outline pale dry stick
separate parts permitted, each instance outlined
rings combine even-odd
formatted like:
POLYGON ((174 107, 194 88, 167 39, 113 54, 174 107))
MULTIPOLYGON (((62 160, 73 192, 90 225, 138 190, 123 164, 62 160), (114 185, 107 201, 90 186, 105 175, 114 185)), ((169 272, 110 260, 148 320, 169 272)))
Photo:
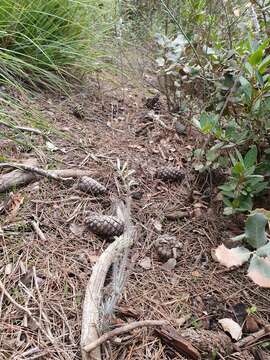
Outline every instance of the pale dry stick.
MULTIPOLYGON (((29 171, 19 170, 15 170, 0 176, 0 193, 7 191, 12 188, 27 185, 32 182, 40 180, 41 177, 38 175, 29 171)), ((47 172, 48 174, 57 175, 61 178, 78 178, 82 176, 89 176, 92 172, 88 170, 74 169, 62 169, 58 170, 48 170, 47 172)))
POLYGON ((76 346, 76 342, 73 335, 73 332, 69 323, 66 315, 63 309, 61 304, 59 304, 59 306, 61 310, 61 312, 54 306, 50 305, 50 306, 59 316, 63 321, 67 327, 69 334, 69 338, 71 342, 74 347, 76 346))
POLYGON ((83 307, 82 321, 81 340, 82 360, 92 360, 94 359, 101 360, 101 351, 99 346, 90 354, 84 351, 85 346, 97 340, 99 336, 98 331, 98 327, 100 324, 100 315, 102 296, 102 292, 106 276, 110 267, 120 254, 132 245, 135 233, 130 223, 130 211, 129 206, 125 207, 123 203, 118 204, 118 214, 122 214, 122 218, 127 226, 125 232, 112 243, 107 248, 98 259, 92 271, 92 274, 87 285, 83 307))
POLYGON ((37 167, 27 165, 18 163, 0 163, 0 168, 14 168, 20 170, 31 172, 36 174, 42 176, 53 179, 54 180, 61 181, 65 181, 69 180, 68 178, 64 178, 56 174, 37 167))
POLYGON ((34 134, 42 136, 44 139, 50 141, 50 140, 47 135, 42 132, 41 130, 33 128, 28 127, 18 126, 11 125, 5 122, 1 121, 0 120, 0 125, 2 125, 7 127, 11 129, 18 130, 23 132, 27 132, 34 133, 34 134))
POLYGON ((270 325, 269 325, 264 328, 246 337, 240 340, 236 343, 235 344, 236 348, 244 348, 255 343, 265 337, 270 337, 270 325))
POLYGON ((0 289, 2 292, 8 299, 12 304, 20 310, 27 314, 32 320, 35 324, 41 331, 45 336, 49 338, 50 341, 53 341, 52 340, 49 336, 44 330, 42 326, 34 317, 28 308, 25 307, 16 302, 8 292, 5 287, 2 281, 0 279, 0 289))
POLYGON ((38 222, 33 220, 33 221, 30 222, 31 225, 41 241, 46 242, 47 240, 44 234, 41 229, 40 230, 39 224, 38 222))
MULTIPOLYGON (((37 278, 36 269, 34 265, 32 269, 33 273, 33 278, 35 287, 38 295, 39 303, 38 302, 40 313, 46 323, 46 330, 50 337, 53 339, 53 335, 49 326, 50 321, 47 315, 43 309, 42 310, 43 301, 44 303, 43 298, 40 291, 37 278)), ((36 299, 35 300, 37 303, 36 299)))
POLYGON ((106 333, 99 337, 96 341, 89 344, 84 347, 84 351, 89 352, 93 351, 95 348, 101 345, 105 342, 109 340, 114 337, 133 330, 140 327, 146 327, 159 326, 168 325, 169 323, 168 321, 164 320, 145 320, 141 321, 137 321, 120 327, 106 333))

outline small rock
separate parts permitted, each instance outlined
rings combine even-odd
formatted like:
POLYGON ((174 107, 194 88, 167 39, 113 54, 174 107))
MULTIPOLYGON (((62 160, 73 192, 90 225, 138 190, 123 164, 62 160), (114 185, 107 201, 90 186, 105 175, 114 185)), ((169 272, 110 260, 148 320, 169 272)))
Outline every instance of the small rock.
POLYGON ((143 258, 139 263, 139 267, 140 265, 143 269, 147 270, 151 269, 152 265, 151 263, 151 259, 148 257, 143 258))
POLYGON ((170 258, 167 262, 162 265, 161 268, 166 271, 171 271, 175 268, 176 264, 177 263, 175 258, 170 258))
POLYGON ((74 223, 71 223, 69 228, 72 233, 76 236, 81 236, 85 230, 87 226, 74 223))
POLYGON ((131 193, 131 195, 132 199, 137 200, 138 200, 142 199, 143 195, 143 192, 141 191, 135 191, 131 193))
POLYGON ((257 321, 255 317, 251 315, 247 315, 244 326, 244 331, 248 333, 253 333, 258 331, 259 330, 259 326, 257 321))

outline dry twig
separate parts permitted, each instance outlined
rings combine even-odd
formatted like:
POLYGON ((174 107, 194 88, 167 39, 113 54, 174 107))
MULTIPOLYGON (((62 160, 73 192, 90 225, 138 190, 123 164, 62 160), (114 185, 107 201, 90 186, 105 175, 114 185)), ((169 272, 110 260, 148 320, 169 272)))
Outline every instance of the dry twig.
POLYGON ((259 340, 267 336, 269 337, 270 335, 270 326, 266 326, 266 327, 244 338, 240 340, 235 344, 236 348, 244 348, 255 343, 259 340))
POLYGON ((89 344, 84 347, 84 351, 89 352, 93 351, 95 348, 114 337, 133 330, 140 327, 145 327, 158 326, 167 325, 169 321, 163 320, 145 320, 141 321, 137 321, 120 327, 106 333, 98 338, 96 341, 89 344))

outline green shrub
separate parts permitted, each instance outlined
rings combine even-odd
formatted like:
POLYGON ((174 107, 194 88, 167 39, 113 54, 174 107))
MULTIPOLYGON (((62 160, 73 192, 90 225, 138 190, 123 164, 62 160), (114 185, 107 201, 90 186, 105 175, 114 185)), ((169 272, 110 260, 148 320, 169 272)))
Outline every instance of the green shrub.
POLYGON ((104 45, 104 39, 109 28, 107 12, 109 6, 109 2, 99 6, 97 1, 93 0, 73 0, 1 0, 0 7, 0 75, 1 81, 11 84, 41 84, 53 88, 64 84, 65 80, 78 70, 83 71, 91 70, 97 67, 99 58, 103 53, 99 51, 100 44, 104 45))

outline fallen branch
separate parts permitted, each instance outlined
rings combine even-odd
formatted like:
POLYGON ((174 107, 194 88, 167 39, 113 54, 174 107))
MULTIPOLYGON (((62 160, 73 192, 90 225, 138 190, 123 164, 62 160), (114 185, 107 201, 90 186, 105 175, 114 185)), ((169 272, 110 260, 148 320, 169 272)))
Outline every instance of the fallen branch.
POLYGON ((29 172, 45 177, 50 178, 54 180, 60 181, 64 181, 69 180, 56 174, 34 166, 24 165, 26 164, 12 163, 0 163, 0 168, 14 168, 20 170, 29 172))
POLYGON ((133 330, 140 327, 145 327, 158 326, 167 325, 169 321, 163 320, 145 320, 143 321, 137 321, 120 327, 106 333, 98 338, 96 341, 89 344, 84 347, 84 351, 86 352, 90 352, 94 350, 97 347, 114 337, 133 330))
POLYGON ((249 346, 255 343, 261 339, 267 336, 270 337, 270 327, 268 324, 268 326, 238 341, 235 345, 236 348, 244 348, 249 346))
POLYGON ((93 269, 92 274, 87 285, 83 307, 81 338, 81 342, 82 360, 88 360, 92 359, 101 360, 101 353, 100 346, 98 346, 90 353, 85 351, 86 346, 97 341, 99 337, 98 328, 101 324, 100 314, 101 310, 102 292, 106 276, 110 267, 125 250, 130 247, 133 242, 134 232, 132 227, 130 224, 130 212, 129 205, 125 208, 123 203, 120 203, 118 207, 118 215, 122 214, 122 219, 125 224, 125 232, 112 243, 107 248, 98 259, 93 269))
MULTIPOLYGON (((88 176, 92 174, 90 170, 71 169, 49 170, 46 171, 42 169, 38 168, 34 166, 30 166, 22 164, 14 164, 17 165, 23 165, 21 166, 12 166, 13 164, 11 162, 10 166, 2 166, 3 167, 10 167, 18 169, 2 175, 0 178, 0 193, 7 191, 10 189, 20 187, 24 185, 28 185, 30 183, 34 181, 40 180, 42 176, 44 176, 55 179, 61 181, 66 178, 76 178, 84 176, 88 176), (33 169, 38 171, 32 172, 33 169)), ((0 162, 0 168, 2 164, 0 162)))
POLYGON ((38 236, 40 240, 43 240, 41 241, 46 242, 46 238, 44 234, 41 229, 40 230, 39 223, 36 221, 34 220, 30 222, 31 224, 31 225, 38 236))
POLYGON ((29 127, 18 126, 9 124, 5 122, 1 121, 0 124, 4 126, 14 130, 18 130, 24 132, 29 132, 38 135, 42 136, 45 140, 49 141, 49 140, 48 136, 41 131, 41 130, 29 127))

